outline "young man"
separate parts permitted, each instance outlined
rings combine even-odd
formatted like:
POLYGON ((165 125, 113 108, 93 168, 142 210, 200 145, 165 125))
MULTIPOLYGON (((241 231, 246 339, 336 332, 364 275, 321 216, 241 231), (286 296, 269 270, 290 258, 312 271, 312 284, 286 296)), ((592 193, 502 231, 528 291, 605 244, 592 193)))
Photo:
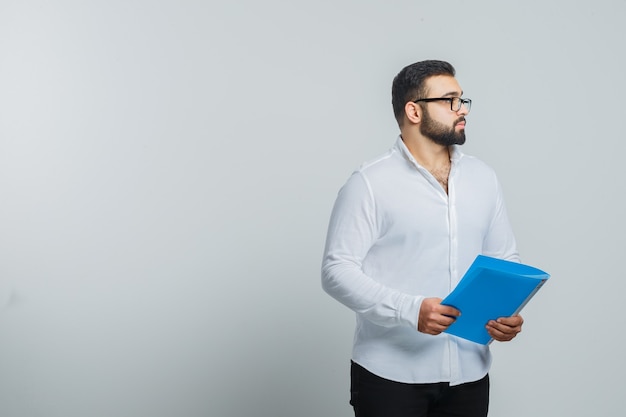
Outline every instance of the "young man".
MULTIPOLYGON (((476 158, 461 153, 459 146, 465 142, 466 117, 470 110, 471 100, 464 98, 453 67, 444 61, 424 61, 407 66, 395 77, 392 87, 392 104, 401 134, 392 148, 380 157, 361 166, 340 190, 331 216, 322 268, 322 282, 324 290, 356 313, 357 322, 352 357, 351 380, 351 401, 356 417, 486 416, 488 411, 490 353, 488 347, 442 333, 460 313, 452 307, 441 305, 441 301, 455 286, 478 254, 519 261, 515 240, 507 216, 499 183, 493 170, 476 158)), ((512 340, 521 330, 523 319, 516 316, 487 323, 488 332, 496 341, 512 340)))

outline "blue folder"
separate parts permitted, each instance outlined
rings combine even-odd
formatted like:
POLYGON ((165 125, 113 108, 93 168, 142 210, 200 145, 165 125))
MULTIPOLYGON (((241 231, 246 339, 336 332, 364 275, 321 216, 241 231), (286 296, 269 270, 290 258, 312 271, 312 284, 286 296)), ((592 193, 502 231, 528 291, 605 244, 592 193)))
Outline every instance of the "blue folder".
POLYGON ((549 274, 534 267, 519 263, 499 259, 479 254, 459 283, 449 295, 443 300, 441 304, 452 306, 461 311, 461 315, 444 332, 484 345, 491 343, 491 338, 485 328, 488 321, 503 317, 508 317, 519 313, 528 302, 549 278, 549 274))

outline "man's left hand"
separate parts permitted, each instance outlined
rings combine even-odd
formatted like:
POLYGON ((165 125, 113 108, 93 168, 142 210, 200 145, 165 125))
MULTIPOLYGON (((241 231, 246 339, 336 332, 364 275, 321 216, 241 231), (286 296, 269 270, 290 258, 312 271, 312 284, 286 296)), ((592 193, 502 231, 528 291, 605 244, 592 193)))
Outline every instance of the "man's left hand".
POLYGON ((522 326, 524 321, 522 317, 518 315, 515 316, 499 318, 496 320, 489 321, 486 328, 490 336, 495 340, 503 342, 504 341, 509 341, 516 337, 522 330, 522 326))

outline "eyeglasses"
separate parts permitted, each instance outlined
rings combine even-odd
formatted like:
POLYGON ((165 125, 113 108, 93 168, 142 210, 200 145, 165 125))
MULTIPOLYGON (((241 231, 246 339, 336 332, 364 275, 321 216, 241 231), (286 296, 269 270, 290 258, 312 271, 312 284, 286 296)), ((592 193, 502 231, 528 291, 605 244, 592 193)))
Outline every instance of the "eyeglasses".
POLYGON ((450 103, 450 107, 451 111, 456 112, 460 110, 463 105, 464 105, 469 113, 471 106, 472 100, 464 98, 456 97, 443 97, 441 98, 427 98, 415 100, 413 101, 414 103, 423 102, 447 101, 450 103))

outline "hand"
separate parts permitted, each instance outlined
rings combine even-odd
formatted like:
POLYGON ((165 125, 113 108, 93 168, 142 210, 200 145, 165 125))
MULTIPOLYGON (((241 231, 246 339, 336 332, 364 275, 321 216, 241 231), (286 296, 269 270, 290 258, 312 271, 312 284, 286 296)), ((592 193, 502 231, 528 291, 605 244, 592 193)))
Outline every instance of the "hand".
POLYGON ((501 341, 509 341, 516 337, 522 330, 522 326, 524 321, 522 317, 518 315, 510 317, 505 317, 489 321, 486 327, 488 333, 494 340, 501 341))
POLYGON ((422 302, 420 309, 418 320, 418 331, 428 334, 435 335, 439 334, 449 327, 461 313, 456 309, 449 306, 441 305, 442 298, 425 298, 422 302))

